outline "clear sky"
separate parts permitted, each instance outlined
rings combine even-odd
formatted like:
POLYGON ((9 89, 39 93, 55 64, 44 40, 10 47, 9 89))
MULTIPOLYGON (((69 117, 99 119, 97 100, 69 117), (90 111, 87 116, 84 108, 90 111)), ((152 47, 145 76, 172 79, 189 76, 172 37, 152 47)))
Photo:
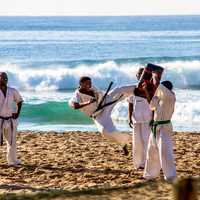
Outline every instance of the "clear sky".
POLYGON ((46 15, 73 15, 71 16, 78 15, 165 15, 196 14, 200 14, 200 0, 0 0, 0 15, 26 15, 30 16, 39 15, 45 16, 46 15))

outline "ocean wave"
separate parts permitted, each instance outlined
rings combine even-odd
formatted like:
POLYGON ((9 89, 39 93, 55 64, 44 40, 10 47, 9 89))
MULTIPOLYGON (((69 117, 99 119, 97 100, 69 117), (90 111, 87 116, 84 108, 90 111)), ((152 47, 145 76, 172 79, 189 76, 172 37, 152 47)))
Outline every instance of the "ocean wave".
MULTIPOLYGON (((183 128, 186 125, 190 124, 191 125, 197 123, 199 124, 200 122, 200 100, 195 99, 197 100, 195 102, 190 99, 188 102, 186 98, 185 101, 184 99, 185 102, 177 102, 175 106, 175 110, 172 118, 172 122, 175 124, 177 123, 182 124, 183 128)), ((125 100, 124 102, 119 102, 121 103, 117 104, 112 113, 112 117, 114 121, 128 122, 128 104, 125 100)))
POLYGON ((135 31, 131 30, 121 31, 107 31, 103 30, 103 31, 99 30, 93 31, 78 31, 50 30, 43 31, 45 30, 25 30, 27 31, 19 30, 11 30, 7 31, 5 30, 1 31, 1 26, 0 29, 0 42, 60 42, 68 42, 72 41, 76 42, 81 41, 118 41, 139 40, 148 40, 149 38, 172 39, 183 39, 190 40, 192 39, 199 40, 200 30, 185 30, 187 31, 182 30, 176 31, 178 30, 166 31, 167 30, 151 31, 148 30, 144 31, 135 31))
MULTIPOLYGON (((42 125, 51 125, 49 126, 56 125, 77 125, 77 129, 81 129, 79 125, 89 125, 93 124, 92 120, 90 119, 84 114, 78 110, 74 110, 68 106, 67 101, 58 102, 54 101, 38 102, 37 99, 35 105, 32 98, 31 102, 27 100, 26 101, 23 106, 21 115, 20 120, 22 124, 31 123, 35 126, 42 125)), ((175 110, 173 115, 172 122, 175 128, 177 129, 178 125, 180 130, 185 130, 189 127, 194 129, 198 129, 200 122, 200 94, 195 91, 190 91, 187 93, 183 90, 176 90, 177 101, 175 106, 175 110)), ((120 125, 126 125, 128 128, 128 105, 127 101, 123 101, 118 103, 114 108, 112 114, 112 118, 114 122, 117 126, 120 125)))
POLYGON ((92 121, 85 115, 79 111, 78 110, 74 110, 67 105, 67 102, 40 102, 42 103, 33 104, 25 103, 23 106, 21 115, 20 119, 23 123, 27 123, 27 122, 35 124, 56 124, 92 124, 92 121))
POLYGON ((30 69, 51 69, 55 69, 56 66, 61 66, 64 68, 75 68, 80 66, 78 65, 85 65, 89 67, 93 67, 94 65, 101 64, 111 61, 115 62, 117 65, 134 64, 145 65, 149 62, 155 63, 160 63, 161 65, 167 62, 184 61, 188 62, 191 61, 200 61, 200 55, 195 55, 197 56, 178 56, 180 57, 174 56, 154 56, 148 57, 150 56, 143 57, 127 58, 120 58, 112 59, 114 58, 106 59, 78 59, 78 58, 74 60, 66 59, 68 60, 64 59, 58 58, 60 59, 50 58, 45 58, 47 59, 41 58, 43 59, 39 58, 37 60, 33 59, 31 60, 30 58, 26 60, 14 60, 13 62, 9 61, 3 60, 3 62, 0 62, 0 66, 11 64, 14 65, 14 64, 19 66, 20 68, 24 68, 28 67, 30 69))
MULTIPOLYGON (((86 75, 92 77, 94 84, 98 87, 105 89, 111 80, 117 85, 135 84, 136 80, 135 75, 136 75, 138 68, 146 65, 146 63, 134 62, 129 60, 125 60, 121 59, 121 60, 102 61, 102 62, 91 64, 93 63, 87 64, 87 62, 77 64, 73 67, 67 64, 57 64, 47 65, 44 67, 26 67, 19 64, 5 63, 0 64, 0 71, 7 71, 9 78, 9 84, 18 88, 21 90, 32 91, 48 91, 69 89, 73 89, 77 87, 80 77, 86 75)), ((163 66, 165 70, 163 77, 163 79, 167 79, 172 81, 176 88, 199 88, 200 84, 200 78, 199 74, 200 68, 200 60, 188 60, 156 61, 153 63, 163 66)))

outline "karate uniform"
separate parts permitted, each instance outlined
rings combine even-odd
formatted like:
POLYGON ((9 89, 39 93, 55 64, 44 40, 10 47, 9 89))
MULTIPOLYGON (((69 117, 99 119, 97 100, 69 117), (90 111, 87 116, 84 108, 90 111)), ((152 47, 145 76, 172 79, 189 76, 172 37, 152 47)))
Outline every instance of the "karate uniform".
MULTIPOLYGON (((148 179, 152 179, 157 177, 160 173, 160 169, 164 170, 163 171, 165 180, 173 180, 176 176, 176 170, 173 153, 172 130, 172 123, 162 124, 157 126, 156 131, 156 137, 152 134, 150 134, 149 142, 148 146, 147 155, 147 160, 145 166, 144 174, 144 178, 148 179)), ((161 84, 158 88, 150 104, 151 109, 154 110, 154 121, 161 122, 171 120, 174 109, 176 99, 174 93, 161 84)))
MULTIPOLYGON (((131 136, 128 134, 122 133, 118 131, 114 125, 111 117, 111 113, 114 107, 118 102, 118 101, 110 105, 105 107, 97 112, 94 112, 96 109, 103 95, 103 92, 95 88, 93 88, 94 93, 97 100, 97 101, 80 109, 83 112, 89 117, 93 116, 92 118, 94 121, 100 133, 105 137, 113 141, 123 145, 128 143, 131 139, 131 136)), ((115 88, 109 92, 105 99, 105 103, 111 102, 116 100, 119 99, 119 102, 120 101, 132 95, 135 88, 135 86, 122 86, 124 87, 119 87, 115 88)), ((84 94, 83 94, 77 89, 74 94, 74 95, 69 101, 69 105, 72 106, 74 102, 79 103, 85 102, 89 100, 94 97, 84 94)))
POLYGON ((16 138, 17 124, 17 120, 16 120, 12 118, 13 108, 13 103, 18 103, 23 101, 22 98, 17 90, 13 88, 7 87, 7 89, 6 98, 4 95, 2 91, 0 89, 0 142, 2 145, 4 136, 7 144, 7 160, 9 165, 14 165, 19 164, 19 160, 17 160, 16 149, 16 138))
POLYGON ((148 141, 151 130, 149 125, 152 118, 152 112, 146 99, 138 96, 132 96, 128 98, 128 102, 132 104, 133 104, 132 120, 133 124, 133 134, 132 138, 133 150, 133 161, 135 168, 143 167, 144 168, 146 160, 146 155, 148 143, 148 141))

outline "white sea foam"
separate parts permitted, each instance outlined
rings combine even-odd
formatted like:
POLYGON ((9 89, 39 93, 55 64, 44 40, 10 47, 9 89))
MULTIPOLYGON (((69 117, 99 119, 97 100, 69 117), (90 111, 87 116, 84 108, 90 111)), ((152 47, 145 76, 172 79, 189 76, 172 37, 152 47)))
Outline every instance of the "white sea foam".
MULTIPOLYGON (((137 63, 122 63, 120 64, 114 61, 107 61, 97 64, 88 65, 84 64, 77 65, 76 67, 72 68, 70 66, 62 65, 57 65, 49 67, 49 69, 47 65, 44 69, 40 68, 36 68, 22 67, 16 64, 6 63, 0 65, 0 71, 4 71, 8 72, 10 85, 13 85, 22 90, 48 91, 64 89, 73 89, 77 87, 79 78, 84 75, 87 75, 92 77, 94 84, 98 87, 105 89, 111 80, 117 85, 132 84, 136 82, 135 75, 138 69, 141 65, 137 63)), ((200 86, 200 61, 196 60, 197 61, 176 61, 156 63, 164 67, 165 69, 163 79, 167 79, 172 81, 177 88, 186 88, 192 86, 200 86)))
MULTIPOLYGON (((172 120, 173 124, 174 124, 175 130, 184 130, 184 131, 188 130, 193 131, 197 131, 200 126, 199 127, 200 121, 200 91, 198 90, 189 90, 177 89, 179 90, 175 90, 177 100, 176 102, 175 109, 172 120)), ((112 118, 119 123, 123 123, 123 122, 127 123, 128 117, 128 104, 125 100, 124 102, 120 102, 114 109, 112 114, 112 118)))

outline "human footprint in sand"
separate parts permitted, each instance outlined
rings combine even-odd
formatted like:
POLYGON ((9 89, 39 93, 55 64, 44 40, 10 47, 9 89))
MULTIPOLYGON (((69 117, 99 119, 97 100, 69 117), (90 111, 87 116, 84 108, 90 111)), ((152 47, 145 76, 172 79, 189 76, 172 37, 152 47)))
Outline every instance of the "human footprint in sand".
POLYGON ((13 166, 20 164, 20 162, 17 158, 16 140, 17 122, 17 118, 19 117, 23 101, 21 96, 17 90, 13 88, 7 86, 8 81, 8 77, 6 73, 4 72, 0 72, 0 144, 3 145, 3 138, 4 136, 7 144, 7 157, 8 165, 13 166), (13 112, 13 103, 15 103, 17 108, 17 112, 13 112))
POLYGON ((73 97, 69 101, 70 106, 75 109, 79 109, 87 115, 93 119, 100 133, 105 137, 112 141, 122 145, 123 150, 125 155, 129 154, 127 147, 127 143, 131 142, 131 135, 119 132, 114 125, 111 117, 111 113, 115 105, 120 101, 132 95, 135 89, 136 85, 118 87, 111 90, 111 83, 106 92, 104 92, 92 86, 92 82, 91 78, 86 76, 87 77, 81 77, 79 83, 79 87, 74 93, 73 97))

